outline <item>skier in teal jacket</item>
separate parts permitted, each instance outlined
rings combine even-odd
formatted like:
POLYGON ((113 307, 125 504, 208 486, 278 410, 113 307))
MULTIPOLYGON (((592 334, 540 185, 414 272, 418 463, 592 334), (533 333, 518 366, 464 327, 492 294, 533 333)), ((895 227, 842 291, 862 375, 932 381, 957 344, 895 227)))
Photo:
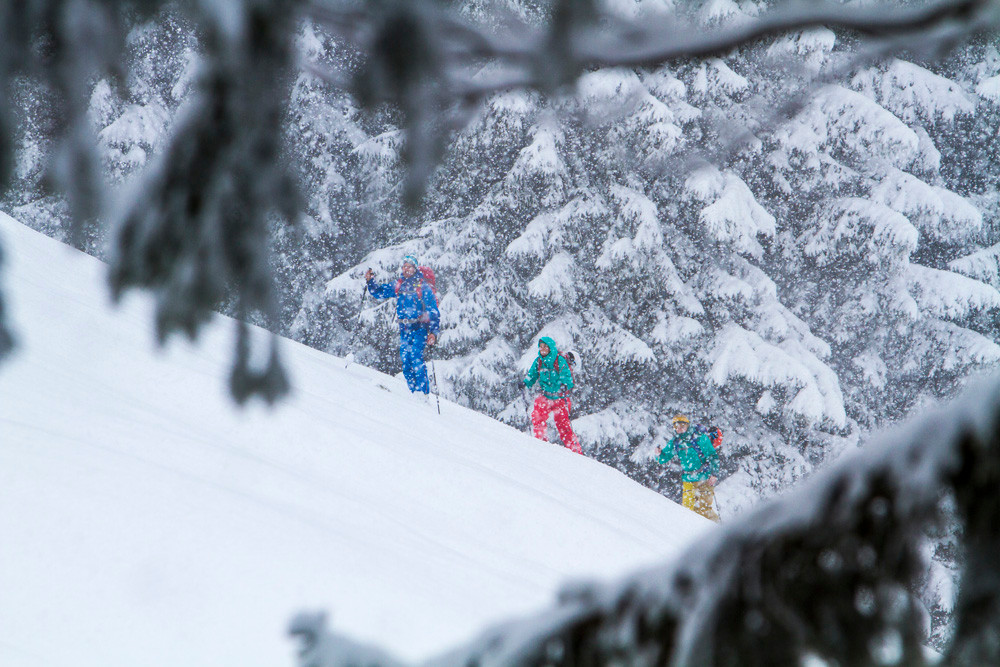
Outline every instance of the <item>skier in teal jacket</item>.
POLYGON ((718 523, 720 519, 714 508, 714 490, 720 465, 719 456, 708 435, 691 433, 689 419, 683 415, 677 415, 672 420, 675 436, 668 441, 662 449, 658 459, 659 464, 667 464, 676 457, 682 467, 682 505, 718 523))
POLYGON ((538 356, 529 369, 528 375, 524 380, 525 386, 530 387, 537 382, 542 393, 535 400, 531 416, 531 420, 535 437, 546 441, 546 424, 550 415, 554 413, 554 421, 564 445, 576 453, 582 454, 582 448, 571 427, 569 413, 572 404, 567 393, 574 385, 572 371, 566 358, 559 354, 554 339, 542 336, 538 344, 538 356))

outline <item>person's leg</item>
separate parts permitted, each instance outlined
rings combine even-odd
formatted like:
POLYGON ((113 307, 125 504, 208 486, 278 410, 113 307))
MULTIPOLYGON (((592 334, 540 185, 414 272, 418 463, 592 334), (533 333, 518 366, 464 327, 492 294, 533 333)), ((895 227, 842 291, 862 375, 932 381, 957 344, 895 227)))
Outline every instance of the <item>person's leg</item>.
POLYGON ((571 450, 582 455, 582 448, 572 429, 569 415, 570 405, 570 399, 565 398, 555 402, 555 409, 554 420, 561 439, 564 445, 571 450))
POLYGON ((414 392, 413 371, 413 364, 412 357, 413 356, 411 331, 400 329, 400 360, 404 377, 411 392, 414 392))
POLYGON ((694 483, 684 481, 682 484, 682 506, 692 511, 695 511, 694 483))
POLYGON ((714 509, 714 488, 707 481, 692 483, 692 505, 691 509, 701 515, 717 523, 721 521, 714 509))
POLYGON ((430 389, 429 377, 427 366, 424 359, 428 330, 421 327, 413 331, 414 338, 413 351, 414 356, 413 363, 413 371, 415 388, 414 391, 429 395, 430 389))
POLYGON ((543 396, 538 396, 535 401, 531 417, 531 421, 535 437, 543 441, 547 441, 546 432, 546 424, 551 410, 550 401, 543 396))
POLYGON ((424 348, 426 343, 427 331, 422 328, 402 330, 400 334, 401 339, 400 356, 403 373, 410 391, 415 393, 420 392, 426 394, 430 391, 426 365, 423 359, 424 348))

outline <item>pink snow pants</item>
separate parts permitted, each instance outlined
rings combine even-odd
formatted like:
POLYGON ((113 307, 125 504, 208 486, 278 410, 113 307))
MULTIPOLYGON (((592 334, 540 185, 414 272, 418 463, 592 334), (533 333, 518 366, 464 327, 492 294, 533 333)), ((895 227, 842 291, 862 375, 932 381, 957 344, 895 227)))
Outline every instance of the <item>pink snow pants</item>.
POLYGON ((564 446, 577 453, 583 454, 581 446, 571 427, 569 415, 570 405, 570 400, 566 398, 555 400, 548 399, 544 396, 539 396, 534 403, 534 408, 531 415, 531 420, 535 437, 546 442, 546 426, 549 416, 554 413, 554 421, 564 446))

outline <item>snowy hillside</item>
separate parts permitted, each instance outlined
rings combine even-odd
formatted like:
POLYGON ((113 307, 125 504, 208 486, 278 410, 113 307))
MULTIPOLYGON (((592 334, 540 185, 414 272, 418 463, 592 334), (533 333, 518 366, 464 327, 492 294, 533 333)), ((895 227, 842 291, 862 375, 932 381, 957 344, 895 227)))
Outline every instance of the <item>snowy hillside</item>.
POLYGON ((708 522, 599 463, 539 441, 455 404, 442 403, 442 415, 411 398, 400 381, 288 341, 283 347, 296 392, 277 409, 236 410, 227 396, 225 377, 231 351, 231 325, 221 317, 197 346, 174 342, 165 352, 153 352, 149 302, 136 298, 114 311, 108 305, 104 265, 0 215, 0 234, 7 259, 0 269, 20 347, 0 369, 0 663, 5 666, 291 666, 295 645, 284 635, 291 615, 302 609, 328 609, 334 630, 377 643, 405 659, 423 659, 466 639, 488 624, 547 605, 562 582, 570 578, 618 576, 643 565, 663 561, 710 527, 708 522))

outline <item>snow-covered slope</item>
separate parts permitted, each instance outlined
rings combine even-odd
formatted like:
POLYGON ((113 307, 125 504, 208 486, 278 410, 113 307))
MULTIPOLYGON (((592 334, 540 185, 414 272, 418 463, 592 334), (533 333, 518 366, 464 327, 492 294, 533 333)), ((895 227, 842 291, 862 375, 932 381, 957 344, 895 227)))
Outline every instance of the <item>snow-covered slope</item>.
POLYGON ((470 637, 485 625, 547 605, 560 584, 569 578, 617 576, 638 566, 666 560, 711 525, 611 469, 450 403, 442 403, 442 415, 411 398, 400 381, 287 341, 283 348, 296 393, 277 409, 236 410, 224 392, 232 329, 221 316, 196 347, 180 342, 154 353, 149 300, 135 296, 115 311, 109 307, 103 265, 0 215, 0 238, 7 258, 0 275, 21 347, 0 369, 0 664, 7 666, 263 666, 292 665, 295 646, 284 633, 294 611, 327 608, 336 631, 379 644, 403 658, 421 659, 470 637))

